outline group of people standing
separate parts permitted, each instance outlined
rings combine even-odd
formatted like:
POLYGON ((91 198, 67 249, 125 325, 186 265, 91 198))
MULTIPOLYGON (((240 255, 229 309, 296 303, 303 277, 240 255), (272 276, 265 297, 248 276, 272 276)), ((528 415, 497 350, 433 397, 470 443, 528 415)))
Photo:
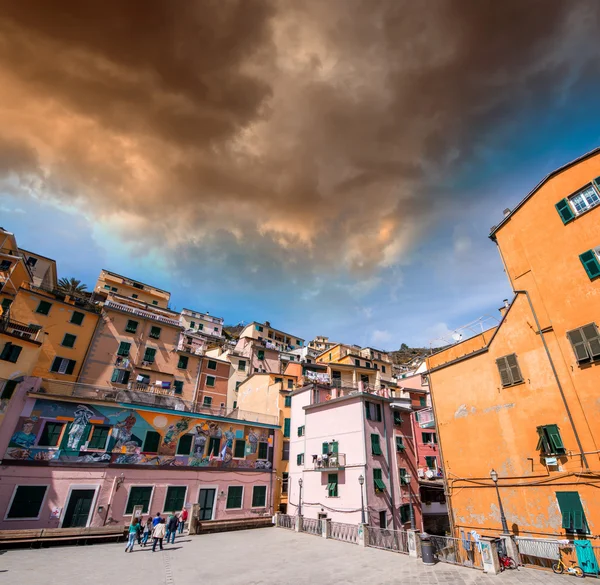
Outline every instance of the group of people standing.
POLYGON ((181 534, 185 526, 188 516, 188 512, 185 508, 179 513, 173 513, 167 518, 163 517, 158 511, 153 519, 150 515, 144 523, 142 518, 133 518, 129 528, 129 532, 128 543, 124 552, 132 552, 136 539, 140 546, 145 547, 149 539, 153 539, 152 551, 155 552, 157 545, 163 551, 163 541, 166 537, 166 543, 175 544, 175 537, 177 533, 181 534))

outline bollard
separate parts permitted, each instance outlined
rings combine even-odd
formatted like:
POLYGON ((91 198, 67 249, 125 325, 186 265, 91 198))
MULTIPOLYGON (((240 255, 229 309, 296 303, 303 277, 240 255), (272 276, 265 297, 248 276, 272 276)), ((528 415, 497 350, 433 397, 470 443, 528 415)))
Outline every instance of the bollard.
POLYGON ((419 537, 419 529, 409 529, 407 532, 408 548, 408 552, 411 557, 417 558, 421 557, 421 540, 419 537))
POLYGON ((435 561, 432 542, 431 541, 429 535, 424 533, 420 535, 421 541, 421 550, 422 560, 424 564, 430 566, 435 565, 435 561))

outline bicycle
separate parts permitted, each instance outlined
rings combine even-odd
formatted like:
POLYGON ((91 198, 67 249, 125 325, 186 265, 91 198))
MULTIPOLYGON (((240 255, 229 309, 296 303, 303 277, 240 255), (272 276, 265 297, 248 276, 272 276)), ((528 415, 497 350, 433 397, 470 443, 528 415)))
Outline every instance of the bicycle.
POLYGON ((508 556, 504 555, 499 555, 499 558, 501 571, 503 571, 507 569, 516 569, 519 567, 518 566, 514 559, 508 556))
POLYGON ((563 574, 566 569, 566 573, 574 575, 579 578, 583 578, 584 574, 583 570, 579 566, 575 564, 575 561, 570 561, 572 567, 567 567, 563 561, 559 558, 558 562, 552 565, 552 569, 554 573, 559 574, 563 574))

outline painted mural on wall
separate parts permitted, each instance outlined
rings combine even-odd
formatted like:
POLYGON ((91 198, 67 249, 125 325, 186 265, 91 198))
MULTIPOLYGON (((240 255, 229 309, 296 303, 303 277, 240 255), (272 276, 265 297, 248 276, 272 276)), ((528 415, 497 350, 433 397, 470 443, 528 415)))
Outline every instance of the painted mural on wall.
POLYGON ((260 470, 271 470, 273 457, 273 430, 230 421, 218 421, 130 409, 33 399, 24 409, 3 459, 44 462, 67 462, 189 467, 230 468, 260 470))

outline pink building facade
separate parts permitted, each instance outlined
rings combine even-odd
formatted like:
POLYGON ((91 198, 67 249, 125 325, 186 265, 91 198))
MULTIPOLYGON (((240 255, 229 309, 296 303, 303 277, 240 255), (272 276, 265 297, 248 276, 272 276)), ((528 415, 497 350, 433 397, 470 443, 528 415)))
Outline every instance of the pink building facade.
POLYGON ((336 522, 360 523, 364 514, 366 522, 373 526, 398 529, 422 528, 418 479, 416 471, 416 454, 412 431, 411 406, 409 400, 392 398, 389 391, 367 392, 337 388, 320 384, 310 384, 292 393, 291 419, 289 497, 288 513, 295 514, 301 505, 303 516, 310 518, 329 518, 336 522), (300 479, 302 479, 302 497, 300 502, 300 479), (361 488, 361 476, 364 480, 361 488))
POLYGON ((0 486, 0 529, 96 526, 128 524, 135 505, 141 505, 143 514, 168 513, 199 503, 200 518, 205 521, 267 516, 273 514, 273 457, 276 424, 258 422, 259 415, 252 421, 161 408, 133 403, 121 391, 119 403, 83 396, 75 384, 73 394, 62 396, 49 394, 40 378, 27 378, 18 387, 9 404, 0 432, 3 471, 0 486))

